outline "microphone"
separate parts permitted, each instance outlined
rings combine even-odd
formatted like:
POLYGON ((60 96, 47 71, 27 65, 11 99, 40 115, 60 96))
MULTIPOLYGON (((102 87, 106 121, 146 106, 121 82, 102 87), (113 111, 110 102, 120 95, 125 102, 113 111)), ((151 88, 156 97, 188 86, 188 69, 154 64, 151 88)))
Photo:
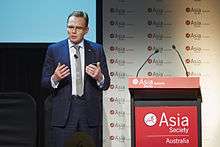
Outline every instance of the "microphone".
POLYGON ((138 77, 140 71, 151 57, 155 54, 159 52, 159 49, 157 49, 153 52, 155 53, 153 53, 149 56, 138 70, 136 74, 136 77, 138 77))
POLYGON ((74 53, 74 58, 77 59, 79 57, 75 54, 74 53))
POLYGON ((76 52, 78 52, 75 50, 78 50, 80 46, 75 45, 71 46, 75 49, 71 51, 74 51, 71 53, 75 54, 73 55, 75 59, 79 58, 76 52))
POLYGON ((172 45, 172 49, 175 50, 179 57, 181 61, 185 71, 187 78, 189 75, 189 74, 186 67, 180 54, 178 50, 177 50, 175 45, 172 45))

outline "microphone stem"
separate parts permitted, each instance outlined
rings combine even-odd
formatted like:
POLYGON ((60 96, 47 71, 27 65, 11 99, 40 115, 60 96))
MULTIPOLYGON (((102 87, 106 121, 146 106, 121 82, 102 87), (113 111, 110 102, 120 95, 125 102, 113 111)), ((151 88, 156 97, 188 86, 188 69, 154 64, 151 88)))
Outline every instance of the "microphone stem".
POLYGON ((140 71, 146 63, 147 61, 148 63, 148 61, 151 57, 152 56, 157 52, 154 52, 154 53, 150 55, 147 59, 146 61, 145 59, 145 61, 140 68, 139 68, 137 72, 136 77, 138 77, 140 71))
POLYGON ((180 54, 177 50, 176 48, 173 48, 177 53, 180 59, 185 70, 187 78, 189 76, 188 73, 187 69, 180 54))

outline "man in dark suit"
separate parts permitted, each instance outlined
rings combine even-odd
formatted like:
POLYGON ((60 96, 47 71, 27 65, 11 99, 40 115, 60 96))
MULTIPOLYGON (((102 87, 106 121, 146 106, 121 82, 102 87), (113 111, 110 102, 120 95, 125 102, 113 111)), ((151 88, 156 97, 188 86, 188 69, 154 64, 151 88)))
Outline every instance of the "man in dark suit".
POLYGON ((110 84, 110 79, 104 51, 102 45, 84 39, 85 34, 89 31, 88 25, 89 19, 87 13, 80 11, 75 11, 70 14, 67 20, 67 26, 68 38, 64 40, 49 46, 47 51, 43 68, 42 78, 41 82, 43 87, 49 89, 52 93, 52 118, 51 122, 52 128, 52 147, 63 147, 66 140, 67 140, 77 132, 82 132, 86 133, 92 137, 96 143, 96 146, 100 146, 100 130, 102 114, 102 91, 107 90, 110 84))

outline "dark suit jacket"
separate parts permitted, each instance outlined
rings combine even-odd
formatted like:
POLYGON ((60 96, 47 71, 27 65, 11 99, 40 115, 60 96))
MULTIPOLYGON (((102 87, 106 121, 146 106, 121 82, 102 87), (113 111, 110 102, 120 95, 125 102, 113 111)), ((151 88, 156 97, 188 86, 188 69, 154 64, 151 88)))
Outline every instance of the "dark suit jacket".
MULTIPOLYGON (((47 51, 44 63, 41 82, 43 87, 51 90, 53 94, 52 99, 52 126, 64 126, 69 116, 69 112, 72 92, 72 86, 71 75, 60 81, 58 88, 54 89, 51 87, 51 83, 50 79, 57 66, 59 62, 66 65, 70 68, 70 60, 69 53, 68 40, 66 39, 62 41, 49 46, 47 51)), ((88 122, 90 126, 95 126, 100 123, 102 103, 102 91, 107 90, 110 84, 110 79, 106 61, 106 59, 102 45, 86 40, 84 40, 85 56, 85 66, 95 62, 100 62, 101 69, 105 79, 103 87, 101 88, 98 86, 96 80, 92 79, 90 76, 85 73, 84 82, 84 93, 83 97, 87 100, 87 114, 88 122)))

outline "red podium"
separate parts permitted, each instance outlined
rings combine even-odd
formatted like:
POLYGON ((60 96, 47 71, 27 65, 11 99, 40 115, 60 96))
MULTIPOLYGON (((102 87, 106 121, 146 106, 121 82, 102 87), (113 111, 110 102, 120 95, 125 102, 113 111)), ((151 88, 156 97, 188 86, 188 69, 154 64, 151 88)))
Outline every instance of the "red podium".
POLYGON ((135 78, 137 77, 132 77, 128 79, 128 85, 131 96, 131 139, 132 147, 198 147, 202 147, 201 138, 201 97, 200 86, 198 77, 143 77, 135 78))

